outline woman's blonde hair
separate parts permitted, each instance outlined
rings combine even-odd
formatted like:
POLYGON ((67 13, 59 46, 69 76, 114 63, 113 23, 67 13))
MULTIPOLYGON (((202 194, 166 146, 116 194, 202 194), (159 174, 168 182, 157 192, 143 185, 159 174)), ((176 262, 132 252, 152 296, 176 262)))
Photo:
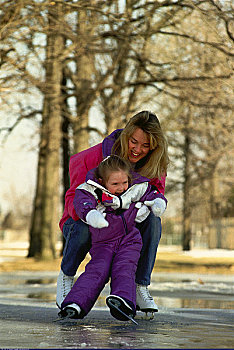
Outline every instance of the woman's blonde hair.
POLYGON ((136 129, 140 128, 149 136, 150 150, 146 157, 138 162, 139 164, 136 163, 135 168, 140 175, 150 178, 156 178, 160 179, 162 175, 166 175, 168 163, 169 163, 168 150, 168 146, 167 141, 163 132, 159 121, 155 114, 148 111, 141 111, 132 117, 128 122, 113 146, 112 151, 113 154, 116 154, 125 159, 128 160, 128 155, 129 139, 135 131, 136 129))

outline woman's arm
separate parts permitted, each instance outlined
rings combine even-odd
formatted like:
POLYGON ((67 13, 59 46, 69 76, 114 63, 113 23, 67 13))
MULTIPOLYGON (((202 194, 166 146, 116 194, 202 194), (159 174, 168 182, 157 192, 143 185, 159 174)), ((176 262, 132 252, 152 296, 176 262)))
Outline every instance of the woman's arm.
POLYGON ((160 193, 164 195, 165 191, 165 186, 166 176, 161 177, 161 180, 160 180, 157 178, 151 179, 150 184, 155 186, 160 193))
POLYGON ((68 212, 69 216, 71 216, 74 220, 78 220, 79 218, 75 210, 73 203, 76 188, 85 181, 86 176, 88 171, 96 167, 103 159, 102 154, 102 145, 101 143, 77 154, 71 156, 69 166, 70 183, 70 187, 66 193, 65 198, 65 206, 68 212))

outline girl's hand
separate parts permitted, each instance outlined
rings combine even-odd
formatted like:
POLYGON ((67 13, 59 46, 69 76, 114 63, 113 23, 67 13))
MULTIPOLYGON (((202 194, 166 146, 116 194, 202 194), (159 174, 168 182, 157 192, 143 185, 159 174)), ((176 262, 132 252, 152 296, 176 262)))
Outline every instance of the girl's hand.
POLYGON ((105 219, 102 213, 101 214, 98 210, 92 209, 94 210, 90 210, 86 216, 86 223, 95 228, 101 228, 108 227, 109 225, 108 221, 106 220, 105 219))

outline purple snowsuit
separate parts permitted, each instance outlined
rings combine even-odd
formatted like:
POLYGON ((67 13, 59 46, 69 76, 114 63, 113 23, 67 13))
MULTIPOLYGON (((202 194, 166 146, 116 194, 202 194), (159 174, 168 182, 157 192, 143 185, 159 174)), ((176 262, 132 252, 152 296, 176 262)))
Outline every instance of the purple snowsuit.
POLYGON ((122 208, 128 208, 114 210, 110 205, 116 196, 111 194, 96 182, 92 181, 93 177, 93 170, 87 174, 87 182, 79 186, 76 190, 74 201, 74 207, 79 217, 85 222, 86 216, 90 210, 96 209, 106 213, 105 219, 109 222, 109 226, 104 228, 99 229, 89 226, 92 240, 92 246, 89 252, 91 259, 86 266, 85 271, 79 277, 69 293, 64 300, 61 306, 63 308, 68 305, 74 303, 78 304, 82 310, 81 317, 84 317, 92 308, 105 285, 111 277, 110 287, 112 294, 119 296, 125 299, 132 308, 134 313, 136 308, 136 294, 135 275, 142 245, 142 240, 140 232, 135 226, 135 220, 138 209, 135 202, 143 202, 146 200, 152 200, 156 198, 162 198, 166 200, 164 196, 154 191, 149 183, 150 180, 142 177, 137 174, 132 184, 128 189, 121 197, 122 208))

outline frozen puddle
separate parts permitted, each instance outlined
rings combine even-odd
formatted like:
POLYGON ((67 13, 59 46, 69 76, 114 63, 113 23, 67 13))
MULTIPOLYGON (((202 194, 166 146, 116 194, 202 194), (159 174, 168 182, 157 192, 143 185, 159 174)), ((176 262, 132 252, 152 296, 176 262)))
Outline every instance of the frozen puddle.
MULTIPOLYGON (((185 273, 181 274, 173 273, 153 273, 150 289, 151 293, 160 308, 197 308, 220 309, 234 309, 234 289, 233 276, 225 275, 208 275, 185 273)), ((27 304, 43 303, 54 304, 56 295, 56 290, 57 272, 17 272, 15 273, 0 273, 0 303, 4 303, 8 301, 27 304)), ((109 283, 103 291, 94 307, 106 307, 105 299, 109 292, 109 283)))
POLYGON ((127 322, 122 322, 114 319, 110 314, 105 302, 106 297, 109 293, 109 284, 101 294, 93 310, 82 320, 71 320, 65 323, 54 322, 58 317, 58 310, 55 304, 57 273, 53 272, 19 272, 17 273, 0 273, 0 340, 1 348, 50 348, 63 349, 67 348, 98 349, 166 349, 233 348, 234 340, 234 303, 233 276, 163 273, 157 273, 152 276, 151 292, 159 306, 159 311, 155 316, 154 320, 148 321, 143 318, 143 313, 138 312, 136 318, 138 325, 127 322))
POLYGON ((30 305, 6 305, 0 303, 1 312, 0 317, 0 343, 2 348, 62 348, 121 349, 160 349, 167 348, 172 349, 179 348, 177 349, 233 348, 234 334, 233 320, 234 314, 233 310, 183 309, 170 309, 160 310, 155 316, 154 320, 148 321, 142 319, 140 313, 136 318, 139 325, 135 325, 129 322, 123 322, 113 319, 107 309, 95 307, 88 316, 81 320, 72 320, 61 323, 54 322, 57 316, 57 312, 56 307, 49 307, 30 305))
POLYGON ((223 309, 234 309, 234 289, 233 276, 221 275, 212 275, 184 273, 183 274, 171 273, 156 273, 153 277, 150 289, 157 301, 159 306, 187 308, 200 308, 223 309))

